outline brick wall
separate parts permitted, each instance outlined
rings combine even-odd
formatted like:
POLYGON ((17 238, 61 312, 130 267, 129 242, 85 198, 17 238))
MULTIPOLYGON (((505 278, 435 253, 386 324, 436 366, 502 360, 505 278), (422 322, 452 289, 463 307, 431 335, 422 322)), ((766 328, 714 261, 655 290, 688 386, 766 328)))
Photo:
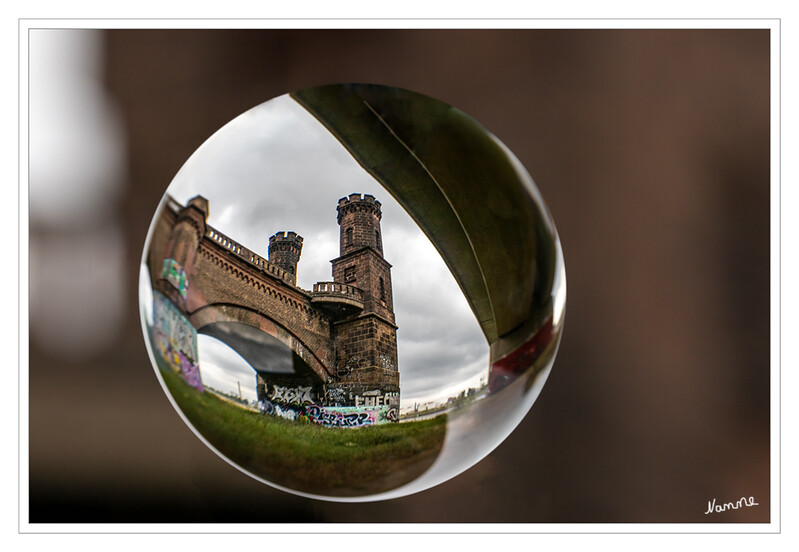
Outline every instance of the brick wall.
POLYGON ((334 325, 336 360, 336 374, 340 381, 355 381, 375 383, 398 383, 396 335, 396 330, 394 326, 374 315, 364 315, 355 319, 339 322, 334 325))
POLYGON ((193 267, 189 274, 191 286, 198 292, 190 295, 189 311, 193 311, 207 304, 228 304, 241 305, 264 314, 291 332, 319 359, 329 373, 333 374, 334 356, 332 345, 330 321, 310 305, 310 295, 277 279, 257 273, 242 260, 229 254, 213 242, 205 240, 201 245, 193 267))
POLYGON ((364 248, 338 258, 332 262, 332 269, 333 281, 349 284, 359 288, 364 291, 364 312, 374 312, 393 323, 395 319, 393 307, 392 289, 390 271, 391 265, 370 248, 364 248))

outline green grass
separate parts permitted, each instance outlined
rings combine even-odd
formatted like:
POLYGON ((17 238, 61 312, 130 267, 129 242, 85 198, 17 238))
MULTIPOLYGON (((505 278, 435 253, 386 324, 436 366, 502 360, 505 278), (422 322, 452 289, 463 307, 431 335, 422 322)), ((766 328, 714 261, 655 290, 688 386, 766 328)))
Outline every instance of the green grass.
POLYGON ((446 430, 446 415, 430 420, 356 428, 329 428, 306 422, 293 422, 248 411, 223 401, 209 393, 200 393, 185 383, 181 377, 168 370, 161 370, 164 381, 181 409, 197 430, 218 450, 233 462, 254 474, 279 485, 308 493, 332 496, 358 496, 388 491, 411 481, 423 473, 437 457, 443 443, 446 430))

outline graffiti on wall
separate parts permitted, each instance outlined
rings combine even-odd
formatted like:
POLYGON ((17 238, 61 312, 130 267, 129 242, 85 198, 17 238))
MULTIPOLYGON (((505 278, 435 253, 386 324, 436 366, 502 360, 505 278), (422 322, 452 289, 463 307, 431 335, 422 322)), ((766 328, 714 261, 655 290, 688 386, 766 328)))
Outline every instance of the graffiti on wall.
POLYGON ((361 407, 328 407, 316 405, 310 405, 306 407, 306 415, 311 422, 328 427, 350 428, 376 425, 398 421, 398 410, 394 407, 369 408, 361 407))
POLYGON ((355 354, 350 356, 346 361, 343 367, 340 367, 337 371, 337 377, 345 377, 350 374, 359 369, 362 365, 363 361, 359 355, 355 354))
POLYGON ((396 371, 396 367, 389 356, 384 354, 379 354, 379 360, 380 366, 384 369, 389 370, 396 371))
POLYGON ((292 421, 294 421, 302 415, 302 413, 290 408, 284 408, 279 405, 275 405, 274 415, 278 417, 292 421))
POLYGON ((363 410, 375 410, 378 414, 377 423, 398 421, 399 417, 400 395, 398 391, 390 390, 383 388, 372 388, 368 385, 360 384, 351 385, 327 384, 319 396, 323 398, 322 406, 327 407, 336 407, 340 408, 347 407, 359 408, 363 410))
POLYGON ((274 404, 267 400, 263 400, 258 402, 258 407, 263 414, 272 415, 274 414, 274 404))
POLYGON ((173 259, 169 258, 165 258, 162 265, 161 277, 167 280, 172 286, 176 288, 184 299, 187 297, 189 283, 185 271, 179 263, 173 259))
POLYGON ((204 390, 200 373, 199 366, 191 362, 182 353, 180 354, 181 366, 181 374, 186 382, 193 387, 202 392, 204 390))
POLYGON ((329 405, 342 405, 346 400, 346 394, 344 389, 339 387, 329 387, 325 389, 325 402, 329 405))
POLYGON ((307 385, 298 382, 293 385, 282 385, 266 381, 262 375, 258 374, 256 379, 258 387, 259 409, 263 414, 288 420, 308 422, 329 427, 360 427, 399 422, 400 393, 392 388, 388 389, 366 384, 338 384, 332 383, 321 386, 307 385))
POLYGON ((176 373, 180 373, 189 384, 199 390, 203 391, 202 381, 198 364, 197 339, 197 332, 188 320, 168 298, 154 290, 153 295, 153 337, 155 353, 159 355, 176 373))
POLYGON ((154 291, 153 298, 153 317, 154 329, 164 337, 174 350, 181 352, 191 361, 197 361, 197 332, 182 312, 167 298, 159 292, 154 291))
POLYGON ((377 407, 386 406, 398 406, 399 400, 399 392, 383 392, 378 389, 374 390, 366 391, 360 394, 355 394, 352 398, 354 401, 355 406, 377 407))
POLYGON ((302 387, 282 387, 284 386, 273 385, 273 392, 270 398, 273 401, 280 401, 284 403, 295 404, 309 404, 315 402, 312 391, 312 386, 302 387))
POLYGON ((307 421, 328 427, 347 428, 369 426, 397 422, 399 418, 398 408, 393 406, 384 406, 376 408, 366 407, 352 407, 309 405, 291 405, 275 403, 269 400, 263 400, 258 403, 259 410, 264 414, 292 421, 307 421))
POLYGON ((296 421, 305 417, 305 412, 304 408, 293 408, 285 405, 275 404, 267 400, 258 402, 258 407, 262 413, 277 417, 291 421, 296 421))
POLYGON ((309 420, 314 423, 328 427, 362 427, 376 424, 376 412, 373 410, 366 410, 355 407, 326 407, 315 405, 310 405, 306 410, 309 420))

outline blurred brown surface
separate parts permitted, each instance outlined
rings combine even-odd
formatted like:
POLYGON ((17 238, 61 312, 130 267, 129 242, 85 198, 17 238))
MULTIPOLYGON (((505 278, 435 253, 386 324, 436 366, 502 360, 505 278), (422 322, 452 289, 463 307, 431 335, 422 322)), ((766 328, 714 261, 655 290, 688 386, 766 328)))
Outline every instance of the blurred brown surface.
POLYGON ((255 31, 117 30, 105 34, 105 82, 125 121, 129 171, 118 214, 125 236, 128 309, 120 338, 92 358, 75 363, 41 349, 32 338, 30 356, 30 513, 32 522, 525 522, 769 522, 769 35, 767 30, 255 31), (337 504, 300 498, 269 488, 234 469, 205 447, 179 419, 159 386, 146 353, 137 312, 138 268, 145 235, 157 202, 182 163, 213 132, 240 113, 268 99, 298 89, 335 82, 366 82, 397 86, 432 96, 460 108, 498 136, 519 158, 535 180, 551 210, 562 240, 568 279, 566 326, 559 356, 539 400, 516 431, 486 459, 454 480, 419 494, 374 504, 337 504), (754 495, 759 507, 706 516, 707 500, 725 501, 754 495))

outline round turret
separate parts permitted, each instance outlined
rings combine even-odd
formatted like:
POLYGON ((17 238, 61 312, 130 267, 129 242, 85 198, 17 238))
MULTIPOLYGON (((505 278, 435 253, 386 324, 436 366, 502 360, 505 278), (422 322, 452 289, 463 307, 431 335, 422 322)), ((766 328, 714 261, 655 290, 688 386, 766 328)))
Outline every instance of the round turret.
POLYGON ((382 254, 382 239, 380 230, 381 210, 381 203, 371 195, 354 193, 339 200, 337 208, 338 215, 337 220, 340 226, 340 255, 366 247, 371 247, 382 254))
POLYGON ((302 249, 303 238, 294 232, 278 232, 269 238, 268 257, 268 261, 273 264, 282 268, 295 276, 302 249))

